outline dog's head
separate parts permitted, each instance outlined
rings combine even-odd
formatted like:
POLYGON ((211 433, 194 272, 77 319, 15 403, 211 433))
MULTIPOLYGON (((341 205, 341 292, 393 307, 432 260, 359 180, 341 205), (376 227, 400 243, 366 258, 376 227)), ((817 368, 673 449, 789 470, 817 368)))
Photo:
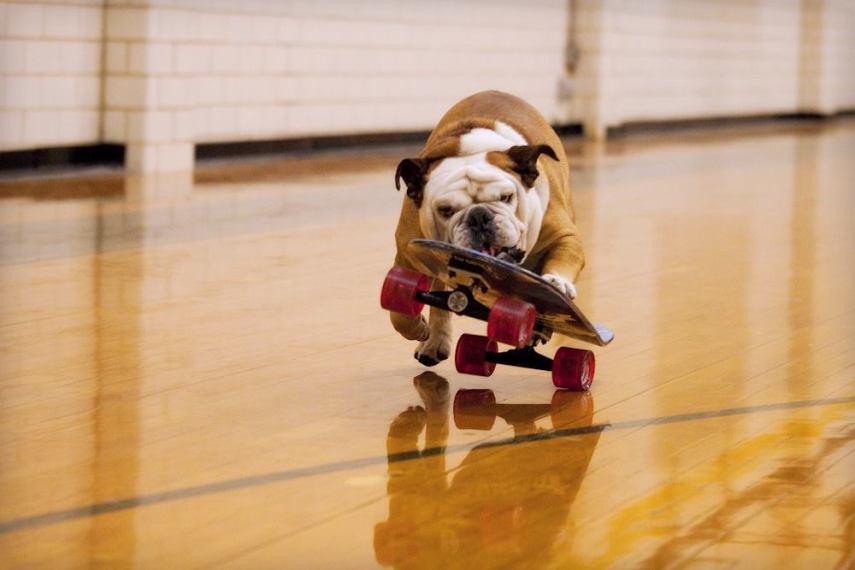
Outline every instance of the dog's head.
POLYGON ((401 161, 396 172, 396 187, 400 188, 401 179, 406 184, 408 196, 419 209, 419 221, 422 232, 428 238, 440 240, 494 255, 514 249, 520 259, 533 245, 537 238, 548 200, 548 184, 538 182, 539 172, 536 164, 541 154, 558 161, 555 151, 547 145, 515 145, 502 150, 491 150, 440 158, 410 158, 401 161))

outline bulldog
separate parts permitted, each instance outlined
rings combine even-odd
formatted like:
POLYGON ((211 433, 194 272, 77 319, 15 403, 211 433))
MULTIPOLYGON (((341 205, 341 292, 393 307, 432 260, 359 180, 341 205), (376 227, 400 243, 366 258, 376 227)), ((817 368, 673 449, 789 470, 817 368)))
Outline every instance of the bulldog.
MULTIPOLYGON (((407 245, 412 239, 423 238, 446 241, 520 263, 526 268, 540 274, 572 299, 576 297, 575 281, 585 262, 569 189, 569 165, 559 137, 536 109, 516 96, 496 91, 487 91, 470 96, 455 104, 442 118, 432 132, 418 157, 402 159, 397 168, 394 182, 400 191, 402 180, 407 189, 395 235, 397 250, 395 264, 424 272, 408 253, 407 245)), ((428 321, 422 316, 414 318, 391 312, 392 325, 405 339, 419 341, 414 357, 424 365, 432 366, 447 358, 451 351, 451 325, 449 312, 431 307, 428 321)), ((440 290, 444 285, 434 281, 433 290, 440 290)))

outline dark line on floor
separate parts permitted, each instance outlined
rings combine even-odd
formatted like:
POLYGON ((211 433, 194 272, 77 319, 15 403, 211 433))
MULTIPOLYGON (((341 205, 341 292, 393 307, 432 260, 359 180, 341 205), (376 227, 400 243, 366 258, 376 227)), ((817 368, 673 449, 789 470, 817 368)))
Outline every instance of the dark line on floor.
POLYGON ((855 396, 786 402, 673 415, 571 428, 549 430, 540 433, 496 440, 474 445, 472 443, 410 451, 388 455, 362 458, 281 471, 123 499, 103 502, 81 507, 15 519, 0 524, 0 535, 31 528, 46 526, 63 522, 151 505, 209 495, 315 476, 352 470, 370 466, 414 460, 426 457, 468 451, 476 447, 480 449, 501 447, 609 431, 630 429, 765 412, 849 403, 855 402, 855 396))

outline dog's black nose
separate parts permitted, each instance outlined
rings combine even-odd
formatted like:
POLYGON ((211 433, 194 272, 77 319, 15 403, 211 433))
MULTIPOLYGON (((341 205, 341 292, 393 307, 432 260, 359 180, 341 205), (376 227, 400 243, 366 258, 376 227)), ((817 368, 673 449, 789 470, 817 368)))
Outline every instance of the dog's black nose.
POLYGON ((490 230, 493 225, 494 217, 491 211, 482 206, 473 207, 468 214, 466 221, 467 226, 472 230, 481 233, 490 230))
POLYGON ((465 222, 468 231, 471 244, 470 247, 477 250, 481 250, 489 247, 496 241, 496 228, 493 214, 490 210, 483 206, 474 206, 468 213, 465 222))

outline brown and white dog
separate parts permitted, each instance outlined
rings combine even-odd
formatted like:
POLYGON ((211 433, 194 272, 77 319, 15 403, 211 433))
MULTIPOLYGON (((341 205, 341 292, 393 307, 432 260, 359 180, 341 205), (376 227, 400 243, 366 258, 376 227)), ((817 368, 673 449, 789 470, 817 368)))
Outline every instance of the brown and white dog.
MULTIPOLYGON (((524 267, 542 275, 572 298, 576 296, 574 283, 585 262, 570 195, 568 162, 559 137, 536 109, 517 97, 497 91, 486 91, 467 97, 452 107, 433 130, 419 157, 401 160, 396 173, 396 188, 403 178, 407 191, 396 232, 396 265, 421 270, 417 261, 408 255, 407 245, 412 239, 425 238, 445 241, 497 255, 515 258, 524 267)), ((451 346, 450 312, 431 308, 429 324, 424 317, 412 318, 391 312, 393 327, 407 339, 420 341, 414 357, 429 367, 449 357, 451 346)), ((435 281, 434 290, 443 286, 435 281)))

